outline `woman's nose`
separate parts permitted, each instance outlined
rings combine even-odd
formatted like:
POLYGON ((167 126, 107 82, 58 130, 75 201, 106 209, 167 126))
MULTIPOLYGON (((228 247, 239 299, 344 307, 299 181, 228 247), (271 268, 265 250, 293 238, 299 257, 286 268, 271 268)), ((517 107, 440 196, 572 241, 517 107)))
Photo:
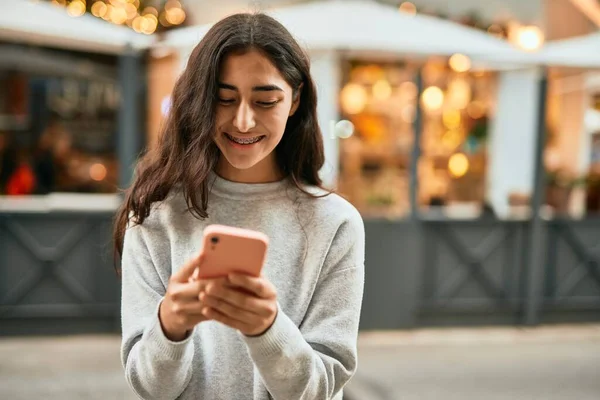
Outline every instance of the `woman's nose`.
POLYGON ((247 104, 241 103, 238 108, 235 115, 234 119, 233 124, 239 132, 244 133, 249 131, 256 126, 253 109, 247 104))

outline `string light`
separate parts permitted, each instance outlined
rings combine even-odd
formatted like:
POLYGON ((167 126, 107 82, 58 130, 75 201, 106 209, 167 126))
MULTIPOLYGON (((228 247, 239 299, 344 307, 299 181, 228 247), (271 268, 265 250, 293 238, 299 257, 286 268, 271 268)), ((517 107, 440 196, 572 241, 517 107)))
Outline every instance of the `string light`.
POLYGON ((110 18, 112 22, 118 25, 124 24, 126 22, 127 18, 127 13, 125 9, 121 7, 119 7, 113 6, 113 9, 111 13, 110 18))
POLYGON ((181 3, 177 0, 168 0, 165 6, 165 10, 167 10, 167 11, 171 9, 182 8, 182 7, 181 3))
MULTIPOLYGON (((134 30, 139 33, 150 34, 154 33, 158 28, 160 23, 163 27, 168 28, 183 24, 187 17, 187 15, 181 2, 177 0, 162 0, 153 2, 157 7, 152 6, 140 8, 141 4, 140 0, 90 0, 87 2, 92 4, 89 10, 92 15, 114 24, 121 25, 125 24, 134 30)), ((47 0, 58 6, 65 7, 70 16, 77 17, 84 15, 87 9, 86 0, 47 0)))
POLYGON ((408 15, 412 16, 416 15, 417 11, 416 7, 413 3, 409 2, 403 2, 399 7, 399 11, 408 15))
POLYGON ((108 9, 108 6, 102 1, 97 1, 92 5, 91 9, 91 13, 95 16, 101 18, 105 15, 108 9))
POLYGON ((114 8, 111 4, 107 5, 106 11, 103 16, 102 14, 102 19, 106 20, 107 21, 111 21, 111 18, 114 8))
POLYGON ((177 7, 173 7, 165 10, 165 17, 167 21, 171 24, 176 25, 183 23, 186 17, 186 15, 183 9, 177 7))
POLYGON ((86 9, 86 5, 85 0, 72 0, 67 7, 67 11, 70 16, 75 17, 79 17, 83 15, 85 13, 86 9))
POLYGON ((147 7, 143 9, 142 16, 151 15, 155 15, 153 16, 158 17, 158 11, 156 8, 152 7, 147 7))
POLYGON ((130 20, 131 20, 137 16, 138 14, 137 6, 132 3, 128 3, 124 5, 124 8, 127 15, 127 19, 130 20))
POLYGON ((533 26, 526 26, 517 28, 516 39, 517 43, 522 49, 526 50, 531 51, 539 49, 542 45, 544 41, 544 36, 540 28, 532 25, 533 26))

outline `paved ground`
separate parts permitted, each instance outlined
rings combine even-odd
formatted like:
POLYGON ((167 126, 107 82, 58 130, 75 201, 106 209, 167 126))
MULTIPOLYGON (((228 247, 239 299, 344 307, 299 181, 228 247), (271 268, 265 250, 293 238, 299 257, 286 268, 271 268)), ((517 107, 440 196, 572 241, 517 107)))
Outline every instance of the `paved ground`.
MULTIPOLYGON (((536 400, 600 400, 600 325, 588 325, 532 329, 423 330, 410 332, 376 333, 362 334, 359 345, 360 369, 347 391, 348 398, 359 400, 455 400, 485 399, 536 400)), ((110 336, 79 336, 75 337, 0 339, 0 399, 25 400, 136 399, 125 385, 118 356, 119 337, 110 336)))

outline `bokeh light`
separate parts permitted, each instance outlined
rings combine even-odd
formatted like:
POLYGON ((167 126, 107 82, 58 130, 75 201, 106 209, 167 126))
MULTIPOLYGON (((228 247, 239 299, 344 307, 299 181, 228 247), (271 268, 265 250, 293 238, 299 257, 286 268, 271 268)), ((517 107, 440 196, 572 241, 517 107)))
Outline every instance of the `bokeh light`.
POLYGON ((471 67, 471 62, 470 58, 463 54, 457 53, 450 57, 449 62, 450 67, 456 72, 464 72, 468 71, 471 67))
POLYGON ((423 91, 421 98, 423 105, 429 110, 435 110, 439 109, 443 106, 444 100, 444 95, 443 90, 436 86, 430 86, 423 91))
POLYGON ((102 181, 106 178, 107 174, 107 170, 105 166, 103 164, 99 163, 94 163, 96 164, 91 165, 89 171, 90 178, 95 181, 102 181))
POLYGON ((388 99, 391 95, 392 93, 392 89, 388 81, 386 80, 379 80, 374 84, 372 90, 373 92, 373 96, 378 100, 384 100, 388 99))
POLYGON ((83 15, 85 13, 86 9, 86 4, 84 0, 72 0, 67 7, 67 11, 70 16, 75 17, 79 17, 83 15))
POLYGON ((91 9, 91 13, 95 16, 101 18, 105 15, 108 9, 108 8, 107 4, 102 1, 97 1, 92 5, 91 9))
POLYGON ((530 26, 519 27, 517 33, 517 44, 525 50, 531 51, 539 49, 542 45, 544 40, 544 36, 540 28, 534 25, 530 26))
POLYGON ((405 14, 413 16, 417 14, 417 9, 415 5, 413 3, 409 2, 403 2, 399 7, 399 11, 405 14))
POLYGON ((450 157, 448 164, 448 168, 451 175, 455 178, 459 178, 465 175, 469 168, 469 161, 466 155, 462 153, 456 153, 450 157))
POLYGON ((343 111, 349 114, 357 114, 363 111, 367 103, 368 97, 366 89, 361 85, 353 83, 349 83, 342 89, 341 96, 341 104, 343 111))

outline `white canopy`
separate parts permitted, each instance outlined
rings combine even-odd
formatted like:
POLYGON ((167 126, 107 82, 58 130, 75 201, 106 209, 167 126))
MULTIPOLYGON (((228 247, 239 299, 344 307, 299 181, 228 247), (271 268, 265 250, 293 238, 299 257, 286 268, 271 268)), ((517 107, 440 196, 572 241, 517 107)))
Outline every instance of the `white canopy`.
POLYGON ((542 64, 554 66, 576 67, 583 68, 600 68, 600 33, 592 33, 594 34, 567 39, 547 42, 546 45, 535 54, 535 58, 542 64))
POLYGON ((3 8, 0 14, 0 40, 18 41, 54 47, 108 53, 121 53, 129 46, 136 49, 149 47, 154 41, 154 37, 138 34, 126 27, 113 25, 88 14, 75 18, 68 15, 65 9, 45 2, 33 2, 25 0, 10 0, 10 5, 3 8))
MULTIPOLYGON (((332 49, 365 52, 379 52, 400 55, 438 55, 447 56, 457 53, 466 54, 476 61, 482 61, 492 64, 531 64, 531 55, 518 49, 507 42, 480 31, 451 22, 423 15, 410 16, 399 12, 395 9, 372 1, 333 0, 296 5, 278 9, 268 12, 290 30, 305 47, 311 50, 332 49)), ((168 33, 162 43, 163 45, 182 48, 195 46, 211 26, 203 25, 176 30, 168 33)))

